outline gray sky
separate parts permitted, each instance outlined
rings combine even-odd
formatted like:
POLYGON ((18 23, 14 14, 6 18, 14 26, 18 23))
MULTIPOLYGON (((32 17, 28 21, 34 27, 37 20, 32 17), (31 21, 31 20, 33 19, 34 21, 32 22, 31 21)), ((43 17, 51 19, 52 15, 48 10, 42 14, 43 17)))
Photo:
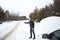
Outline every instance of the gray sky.
POLYGON ((30 12, 32 12, 35 8, 37 5, 37 8, 41 8, 45 6, 45 5, 49 5, 49 4, 53 3, 53 0, 0 0, 0 7, 1 5, 4 10, 9 10, 11 12, 20 12, 20 15, 24 15, 28 16, 30 12))

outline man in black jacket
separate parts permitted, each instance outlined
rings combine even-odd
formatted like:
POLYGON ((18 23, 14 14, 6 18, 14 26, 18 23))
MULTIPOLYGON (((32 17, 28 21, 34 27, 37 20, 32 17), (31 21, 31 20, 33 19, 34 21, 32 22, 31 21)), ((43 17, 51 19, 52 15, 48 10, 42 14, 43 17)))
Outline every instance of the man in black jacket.
POLYGON ((34 38, 35 40, 35 36, 34 27, 34 24, 35 26, 34 21, 30 20, 29 22, 25 22, 26 24, 29 23, 30 25, 30 37, 28 38, 32 38, 32 32, 34 36, 33 40, 34 38))

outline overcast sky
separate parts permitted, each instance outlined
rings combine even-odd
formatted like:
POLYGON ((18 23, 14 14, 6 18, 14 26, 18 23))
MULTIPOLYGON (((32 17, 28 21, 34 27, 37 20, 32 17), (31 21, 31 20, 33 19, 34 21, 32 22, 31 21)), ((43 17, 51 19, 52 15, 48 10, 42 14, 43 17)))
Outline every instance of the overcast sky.
POLYGON ((28 16, 30 12, 32 12, 35 8, 37 5, 37 8, 41 8, 45 6, 45 5, 49 5, 49 4, 53 3, 53 0, 0 0, 0 7, 1 5, 4 10, 9 10, 11 12, 18 12, 19 13, 20 11, 20 15, 24 15, 28 16))

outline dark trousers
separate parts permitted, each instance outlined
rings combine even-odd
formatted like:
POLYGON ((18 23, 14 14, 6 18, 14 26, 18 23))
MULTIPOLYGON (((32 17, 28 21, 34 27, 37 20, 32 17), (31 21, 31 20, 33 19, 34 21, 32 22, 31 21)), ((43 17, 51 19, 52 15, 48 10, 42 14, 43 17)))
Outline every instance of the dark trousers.
POLYGON ((30 28, 30 36, 32 39, 32 32, 35 39, 35 35, 34 28, 30 28))

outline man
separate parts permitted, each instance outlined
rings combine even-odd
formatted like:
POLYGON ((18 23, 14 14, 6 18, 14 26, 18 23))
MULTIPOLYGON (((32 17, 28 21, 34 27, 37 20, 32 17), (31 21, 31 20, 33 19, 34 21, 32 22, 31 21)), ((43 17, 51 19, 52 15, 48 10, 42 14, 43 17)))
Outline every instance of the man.
POLYGON ((35 35, 34 28, 34 23, 31 19, 29 22, 24 22, 27 24, 29 23, 30 25, 30 37, 28 38, 32 38, 32 32, 34 37, 33 39, 35 39, 35 35))

